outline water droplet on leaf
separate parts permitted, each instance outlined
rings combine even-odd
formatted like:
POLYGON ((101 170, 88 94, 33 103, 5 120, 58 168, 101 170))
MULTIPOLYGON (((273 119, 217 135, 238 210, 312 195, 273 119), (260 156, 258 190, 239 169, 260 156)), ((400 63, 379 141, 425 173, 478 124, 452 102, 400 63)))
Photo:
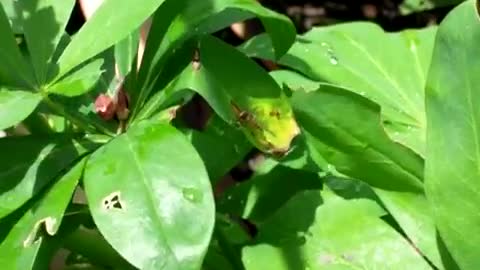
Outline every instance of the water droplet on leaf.
POLYGON ((184 188, 182 191, 184 198, 191 202, 197 203, 201 201, 203 196, 202 195, 201 191, 198 190, 194 188, 184 188))
POLYGON ((331 55, 333 56, 330 56, 330 63, 333 65, 337 65, 338 64, 338 60, 335 56, 331 55))

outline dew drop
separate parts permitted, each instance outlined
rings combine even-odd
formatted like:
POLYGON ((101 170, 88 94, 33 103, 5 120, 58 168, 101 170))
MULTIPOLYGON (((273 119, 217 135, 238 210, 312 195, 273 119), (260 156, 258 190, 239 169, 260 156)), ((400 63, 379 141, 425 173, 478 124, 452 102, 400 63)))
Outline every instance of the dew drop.
POLYGON ((191 202, 198 203, 202 200, 202 192, 194 188, 184 188, 182 191, 184 198, 191 202))
POLYGON ((330 60, 329 60, 332 65, 337 65, 338 64, 338 60, 335 56, 331 55, 330 58, 330 60))
POLYGON ((360 95, 365 96, 366 93, 364 92, 366 91, 362 91, 361 90, 360 95))

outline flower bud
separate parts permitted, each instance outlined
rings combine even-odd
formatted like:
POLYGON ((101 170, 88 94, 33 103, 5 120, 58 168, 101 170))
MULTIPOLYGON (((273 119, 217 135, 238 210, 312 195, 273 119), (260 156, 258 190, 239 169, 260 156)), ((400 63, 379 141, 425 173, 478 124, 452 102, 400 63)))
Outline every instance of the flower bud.
POLYGON ((116 106, 113 100, 110 96, 103 94, 101 94, 96 98, 95 103, 95 111, 102 119, 107 120, 111 120, 115 114, 116 110, 116 106))

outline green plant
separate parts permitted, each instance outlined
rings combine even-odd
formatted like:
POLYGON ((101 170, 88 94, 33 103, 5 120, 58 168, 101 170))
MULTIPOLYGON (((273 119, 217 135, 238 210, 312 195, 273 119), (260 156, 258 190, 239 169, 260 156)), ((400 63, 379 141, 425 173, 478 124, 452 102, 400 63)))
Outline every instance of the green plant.
POLYGON ((476 249, 477 201, 479 112, 473 101, 478 88, 476 80, 480 22, 474 0, 460 4, 439 26, 387 34, 375 24, 359 22, 320 27, 298 36, 288 18, 249 0, 143 0, 141 5, 132 0, 107 0, 72 38, 64 30, 74 4, 73 0, 34 0, 30 1, 3 1, 0 10, 0 128, 9 134, 0 140, 0 264, 6 269, 45 269, 62 247, 70 253, 65 265, 70 269, 300 269, 477 269, 480 265, 476 249), (235 22, 258 17, 266 31, 236 48, 211 35, 235 22), (220 187, 220 179, 255 147, 262 152, 265 160, 255 167, 251 179, 214 194, 212 187, 220 187), (201 95, 215 112, 202 130, 191 129, 179 116, 194 94, 201 95), (141 65, 137 71, 138 28, 151 15, 153 19, 141 65), (250 58, 260 58, 278 63, 283 68, 268 73, 250 58))

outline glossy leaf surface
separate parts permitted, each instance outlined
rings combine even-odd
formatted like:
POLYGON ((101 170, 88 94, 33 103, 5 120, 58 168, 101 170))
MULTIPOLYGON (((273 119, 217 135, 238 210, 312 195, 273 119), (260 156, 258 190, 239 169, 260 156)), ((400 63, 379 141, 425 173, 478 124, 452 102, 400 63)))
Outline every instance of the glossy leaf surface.
POLYGON ((84 180, 87 198, 95 223, 110 244, 124 257, 136 267, 144 269, 198 269, 201 264, 209 243, 214 223, 214 205, 211 186, 207 173, 198 155, 183 134, 166 124, 151 122, 141 122, 94 153, 87 164, 84 180))
POLYGON ((40 102, 42 98, 40 94, 35 93, 26 91, 14 90, 9 90, 4 88, 0 90, 0 130, 8 128, 20 122, 29 116, 33 112, 40 102))
POLYGON ((432 206, 437 227, 449 251, 457 262, 461 269, 475 269, 480 267, 480 254, 477 247, 480 242, 480 236, 476 233, 480 219, 478 212, 478 206, 480 202, 480 141, 479 137, 480 129, 480 108, 476 101, 480 93, 480 78, 477 74, 480 70, 480 60, 474 56, 480 53, 478 45, 480 38, 480 22, 476 5, 477 1, 468 1, 458 7, 445 18, 441 25, 437 35, 426 91, 427 95, 426 100, 428 125, 426 175, 425 183, 427 196, 432 206))

